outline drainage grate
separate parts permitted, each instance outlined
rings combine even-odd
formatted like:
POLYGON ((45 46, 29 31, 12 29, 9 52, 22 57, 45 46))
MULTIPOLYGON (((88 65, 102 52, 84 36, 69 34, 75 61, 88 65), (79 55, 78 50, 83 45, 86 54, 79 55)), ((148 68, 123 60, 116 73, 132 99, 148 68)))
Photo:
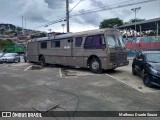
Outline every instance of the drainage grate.
POLYGON ((64 77, 65 76, 76 76, 77 72, 76 71, 72 71, 65 69, 61 69, 61 71, 64 77))
POLYGON ((38 65, 34 65, 29 69, 32 70, 38 70, 43 69, 43 67, 38 65))

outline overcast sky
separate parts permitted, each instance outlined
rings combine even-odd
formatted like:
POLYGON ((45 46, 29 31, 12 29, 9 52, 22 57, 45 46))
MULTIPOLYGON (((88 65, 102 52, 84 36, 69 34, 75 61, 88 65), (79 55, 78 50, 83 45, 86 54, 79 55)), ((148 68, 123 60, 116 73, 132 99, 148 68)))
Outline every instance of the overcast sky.
MULTIPOLYGON (((137 13, 137 17, 143 19, 151 19, 160 17, 160 0, 155 1, 136 5, 125 7, 115 9, 111 9, 111 8, 116 7, 120 5, 124 5, 138 2, 143 1, 147 1, 145 0, 82 0, 79 5, 75 7, 75 9, 70 12, 71 17, 70 22, 70 31, 73 32, 94 29, 99 28, 99 23, 105 19, 119 17, 125 21, 129 21, 129 20, 134 18, 134 12, 131 11, 131 8, 137 7, 141 7, 141 10, 137 13), (95 10, 102 9, 102 8, 109 9, 98 12, 93 12, 93 13, 76 16, 74 16, 75 14, 85 12, 85 11, 95 9, 95 10)), ((23 15, 25 19, 26 17, 27 24, 27 28, 32 29, 34 29, 48 32, 48 29, 53 29, 51 30, 57 32, 61 32, 63 31, 62 24, 65 24, 65 22, 62 22, 51 25, 47 27, 41 27, 39 26, 44 26, 51 21, 60 20, 58 19, 65 18, 65 1, 67 0, 0 0, 0 23, 10 23, 18 26, 22 26, 22 17, 23 15)), ((80 0, 69 0, 70 4, 69 6, 71 10, 80 0)), ((65 27, 65 32, 66 30, 66 25, 65 27)))

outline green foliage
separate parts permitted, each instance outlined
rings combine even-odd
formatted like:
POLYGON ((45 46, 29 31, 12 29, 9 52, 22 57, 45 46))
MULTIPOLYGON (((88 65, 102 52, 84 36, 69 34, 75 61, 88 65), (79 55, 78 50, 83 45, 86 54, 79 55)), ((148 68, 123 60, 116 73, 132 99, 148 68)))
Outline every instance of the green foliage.
POLYGON ((156 33, 155 32, 151 32, 146 36, 156 36, 156 33))
POLYGON ((6 49, 4 48, 9 45, 14 45, 14 44, 11 39, 8 39, 4 40, 0 40, 0 50, 6 49))
POLYGON ((122 20, 118 18, 109 18, 111 19, 106 19, 101 22, 99 28, 105 28, 110 27, 113 26, 111 27, 115 26, 119 26, 123 25, 123 20, 122 20))
POLYGON ((17 31, 22 31, 22 28, 18 27, 17 26, 17 31))
POLYGON ((122 24, 129 24, 129 22, 125 22, 122 24))
POLYGON ((1 29, 0 32, 0 34, 3 34, 4 33, 4 29, 1 29))
POLYGON ((11 24, 0 24, 0 28, 7 29, 15 30, 16 28, 16 26, 11 24))

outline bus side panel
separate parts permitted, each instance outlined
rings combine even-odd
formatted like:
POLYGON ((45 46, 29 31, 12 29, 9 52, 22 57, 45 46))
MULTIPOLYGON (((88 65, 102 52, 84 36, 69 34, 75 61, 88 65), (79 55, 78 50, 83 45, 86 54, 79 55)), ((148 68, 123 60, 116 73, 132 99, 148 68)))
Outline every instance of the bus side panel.
POLYGON ((81 67, 85 67, 83 65, 83 51, 82 53, 83 49, 73 48, 73 55, 69 57, 68 58, 68 65, 81 67))
MULTIPOLYGON (((107 46, 108 46, 105 40, 106 38, 105 37, 105 33, 100 33, 103 34, 104 34, 103 40, 104 44, 106 44, 106 48, 96 48, 96 45, 95 48, 84 48, 83 54, 84 58, 83 59, 84 63, 84 67, 87 67, 88 66, 87 62, 88 62, 89 57, 94 56, 96 56, 100 59, 102 68, 104 69, 108 69, 108 65, 107 67, 109 58, 108 53, 108 47, 107 46)), ((84 46, 85 43, 86 37, 83 44, 84 46)), ((98 34, 93 34, 96 35, 98 34)), ((88 35, 91 36, 93 35, 88 35)))
POLYGON ((30 42, 29 44, 28 42, 27 51, 27 56, 28 60, 34 62, 38 62, 38 47, 37 42, 30 42))
POLYGON ((76 47, 75 44, 75 39, 74 37, 72 44, 72 56, 69 58, 68 63, 69 64, 72 66, 84 67, 83 60, 83 45, 80 46, 82 47, 76 47))
POLYGON ((60 47, 56 48, 52 48, 51 43, 51 41, 47 41, 47 49, 41 49, 39 44, 39 46, 40 50, 39 48, 39 54, 44 56, 45 58, 46 63, 57 64, 67 65, 67 56, 71 55, 67 53, 67 49, 65 49, 65 46, 67 46, 67 40, 60 40, 61 44, 60 42, 60 47))
POLYGON ((84 67, 87 67, 87 62, 89 57, 93 55, 97 56, 100 60, 101 62, 102 67, 103 69, 107 69, 107 65, 108 57, 106 52, 106 48, 105 50, 101 49, 94 49, 92 50, 84 50, 84 67))

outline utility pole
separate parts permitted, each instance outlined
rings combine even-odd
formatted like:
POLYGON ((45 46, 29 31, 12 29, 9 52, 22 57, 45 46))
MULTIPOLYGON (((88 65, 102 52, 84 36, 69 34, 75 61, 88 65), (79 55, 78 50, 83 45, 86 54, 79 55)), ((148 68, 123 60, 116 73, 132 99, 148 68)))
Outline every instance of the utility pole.
POLYGON ((25 20, 25 30, 26 28, 26 18, 25 20))
POLYGON ((50 34, 52 30, 52 29, 47 30, 49 31, 50 34))
POLYGON ((69 23, 69 0, 66 0, 66 21, 67 29, 67 33, 70 32, 69 23))
POLYGON ((23 33, 23 15, 22 17, 22 35, 23 33))
POLYGON ((142 8, 140 7, 136 7, 138 8, 132 8, 131 11, 133 11, 135 14, 135 38, 136 36, 136 30, 137 32, 136 25, 136 19, 137 15, 136 17, 137 12, 142 8))

